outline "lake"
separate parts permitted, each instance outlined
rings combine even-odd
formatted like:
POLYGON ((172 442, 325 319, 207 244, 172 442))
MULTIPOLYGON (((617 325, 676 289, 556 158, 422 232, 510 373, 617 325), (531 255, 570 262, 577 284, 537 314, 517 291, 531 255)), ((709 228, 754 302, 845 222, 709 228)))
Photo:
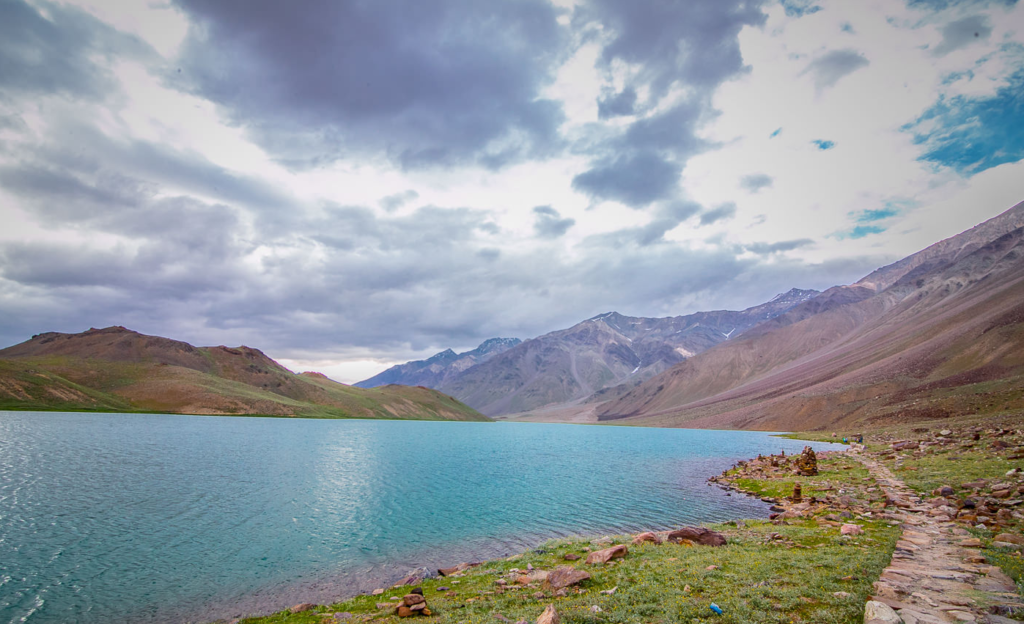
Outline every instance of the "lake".
POLYGON ((396 581, 412 568, 445 566, 519 552, 557 536, 610 534, 748 517, 767 517, 765 503, 707 486, 706 478, 758 453, 799 452, 806 443, 760 433, 520 423, 467 423, 113 414, 0 412, 0 622, 201 622, 281 609, 300 602, 326 603, 396 581))

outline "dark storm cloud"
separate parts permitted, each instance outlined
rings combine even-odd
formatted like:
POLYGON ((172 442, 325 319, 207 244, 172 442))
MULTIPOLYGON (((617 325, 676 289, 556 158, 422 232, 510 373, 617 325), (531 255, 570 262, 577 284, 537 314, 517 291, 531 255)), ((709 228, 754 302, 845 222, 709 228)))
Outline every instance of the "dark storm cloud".
POLYGON ((821 91, 833 86, 842 78, 869 64, 869 61, 858 52, 851 49, 833 50, 814 60, 809 64, 802 74, 810 74, 817 90, 821 91))
POLYGON ((661 157, 655 152, 646 150, 597 161, 591 169, 574 177, 572 184, 573 188, 595 199, 619 201, 631 207, 644 207, 657 200, 672 196, 677 192, 680 170, 679 166, 661 157))
POLYGON ((558 238, 564 235, 575 223, 575 219, 569 218, 562 218, 558 211, 549 206, 538 206, 532 209, 535 215, 534 230, 538 237, 542 238, 551 239, 558 238))
POLYGON ((626 116, 634 114, 634 111, 637 100, 637 92, 632 88, 625 88, 621 92, 617 93, 612 92, 598 100, 598 113, 599 119, 607 119, 619 116, 626 116))
POLYGON ((941 28, 942 40, 932 51, 934 56, 942 56, 978 41, 987 41, 992 31, 986 16, 977 15, 968 17, 948 23, 941 28))
POLYGON ((155 55, 148 45, 135 38, 119 32, 76 8, 42 2, 37 4, 45 13, 45 18, 36 7, 19 0, 0 1, 0 84, 7 95, 44 95, 55 94, 90 100, 102 100, 118 90, 117 83, 108 68, 94 61, 101 60, 110 61, 116 58, 152 59, 155 55))
POLYGON ((384 155, 404 167, 417 168, 475 163, 494 168, 529 157, 542 157, 556 148, 563 115, 559 104, 539 96, 566 51, 566 37, 553 6, 540 0, 477 2, 470 0, 446 0, 428 3, 389 1, 361 3, 321 0, 298 7, 272 0, 209 2, 179 0, 194 22, 181 56, 183 79, 193 91, 221 105, 280 161, 298 169, 346 157, 384 155))
POLYGON ((614 200, 639 209, 658 201, 676 200, 679 192, 678 181, 688 159, 710 146, 695 134, 701 123, 713 114, 710 99, 719 84, 745 69, 736 36, 745 25, 762 25, 766 16, 760 11, 760 2, 736 0, 709 3, 667 2, 653 0, 625 3, 610 0, 600 0, 579 6, 573 17, 573 26, 582 31, 598 26, 608 35, 597 66, 609 74, 613 63, 622 62, 629 67, 626 87, 618 94, 608 86, 598 104, 600 120, 628 114, 642 115, 623 130, 601 128, 593 133, 599 138, 582 149, 593 158, 590 169, 575 176, 572 186, 597 201, 614 200), (675 87, 685 88, 688 96, 664 110, 650 112, 675 87), (644 103, 637 103, 636 93, 641 86, 649 93, 644 103))
POLYGON ((659 99, 676 83, 704 90, 713 89, 720 83, 744 68, 737 36, 745 25, 762 25, 766 18, 760 7, 762 2, 754 0, 724 0, 713 2, 665 2, 658 0, 639 0, 627 3, 616 0, 595 0, 578 8, 573 20, 581 26, 594 22, 599 23, 612 33, 612 38, 603 49, 600 62, 607 69, 616 59, 639 66, 639 82, 649 84, 654 98, 659 99))
POLYGON ((729 219, 735 216, 736 210, 735 203, 729 202, 700 214, 700 225, 709 225, 721 220, 729 219))
POLYGON ((755 193, 765 188, 770 188, 773 184, 774 180, 772 177, 765 174, 750 174, 743 176, 740 180, 740 186, 750 192, 755 193))

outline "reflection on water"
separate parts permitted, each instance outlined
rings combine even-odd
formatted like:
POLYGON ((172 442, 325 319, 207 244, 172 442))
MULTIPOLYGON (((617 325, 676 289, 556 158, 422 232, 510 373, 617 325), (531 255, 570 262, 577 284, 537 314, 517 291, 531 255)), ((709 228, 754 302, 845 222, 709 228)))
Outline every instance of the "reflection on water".
POLYGON ((278 609, 303 601, 327 602, 395 580, 413 567, 446 565, 512 553, 556 536, 606 533, 766 515, 765 504, 707 487, 704 480, 737 460, 765 452, 798 452, 805 443, 755 433, 535 424, 317 420, 141 415, 0 412, 0 622, 67 622, 204 621, 278 609))

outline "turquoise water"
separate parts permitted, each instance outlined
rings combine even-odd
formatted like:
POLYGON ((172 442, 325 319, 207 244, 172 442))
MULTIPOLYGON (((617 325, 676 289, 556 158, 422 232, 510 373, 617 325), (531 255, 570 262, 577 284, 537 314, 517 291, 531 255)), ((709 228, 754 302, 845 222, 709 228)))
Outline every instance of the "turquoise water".
POLYGON ((314 420, 163 415, 0 412, 0 622, 200 622, 280 609, 299 602, 329 602, 394 581, 416 566, 436 567, 518 552, 557 535, 609 533, 767 515, 766 504, 706 486, 705 479, 737 461, 764 452, 798 452, 805 443, 755 433, 537 424, 314 420))

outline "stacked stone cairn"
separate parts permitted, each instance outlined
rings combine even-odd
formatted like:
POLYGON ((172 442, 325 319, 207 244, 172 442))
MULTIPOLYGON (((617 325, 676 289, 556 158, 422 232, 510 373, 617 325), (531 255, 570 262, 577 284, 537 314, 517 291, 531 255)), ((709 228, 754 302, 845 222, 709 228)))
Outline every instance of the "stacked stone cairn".
POLYGON ((817 461, 817 457, 814 450, 810 446, 805 446, 803 452, 794 459, 794 469, 795 473, 801 476, 814 476, 818 474, 817 461))
POLYGON ((421 588, 416 587, 404 596, 396 608, 395 613, 398 617, 425 616, 429 616, 433 614, 428 607, 421 588))

